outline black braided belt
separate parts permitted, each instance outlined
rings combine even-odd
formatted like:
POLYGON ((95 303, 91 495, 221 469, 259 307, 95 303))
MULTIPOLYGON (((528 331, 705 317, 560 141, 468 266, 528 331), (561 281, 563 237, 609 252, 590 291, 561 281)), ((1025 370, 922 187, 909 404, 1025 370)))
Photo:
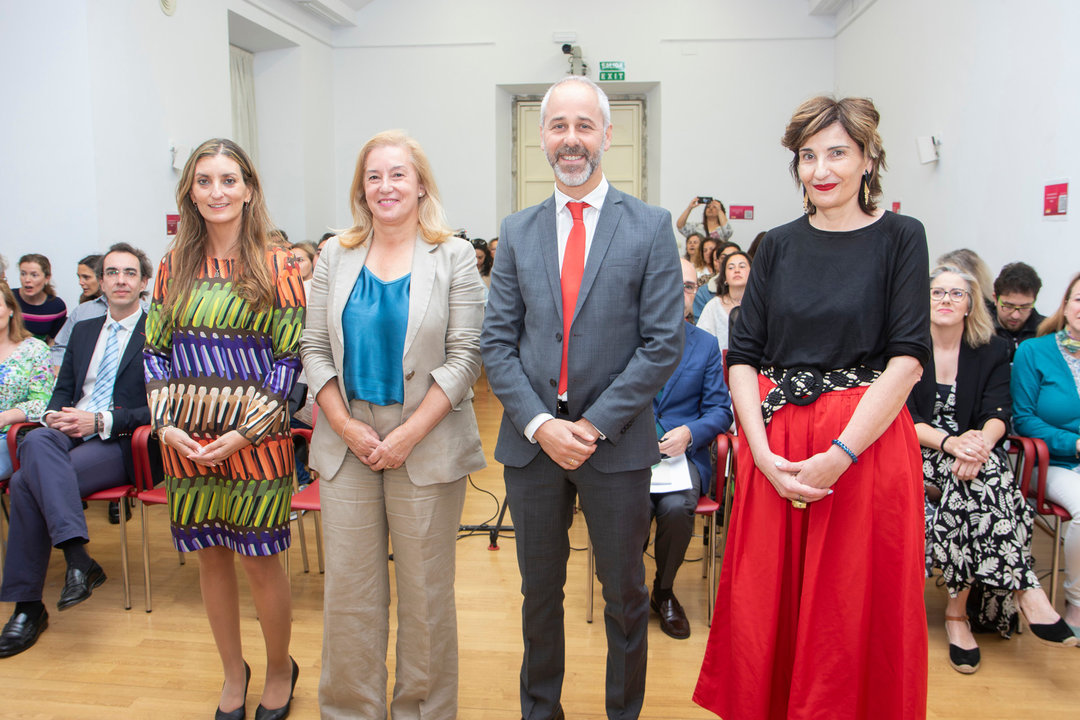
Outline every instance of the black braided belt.
POLYGON ((854 368, 832 370, 824 372, 812 367, 798 367, 785 369, 774 367, 762 368, 760 372, 777 386, 768 392, 762 402, 762 413, 764 421, 767 425, 773 414, 784 405, 788 403, 799 406, 812 404, 822 393, 838 390, 870 385, 882 372, 861 365, 854 368))

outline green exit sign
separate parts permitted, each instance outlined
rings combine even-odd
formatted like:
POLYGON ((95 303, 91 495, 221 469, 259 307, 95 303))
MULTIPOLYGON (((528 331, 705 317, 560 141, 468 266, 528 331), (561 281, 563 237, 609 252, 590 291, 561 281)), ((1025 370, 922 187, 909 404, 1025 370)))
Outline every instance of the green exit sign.
POLYGON ((625 81, 625 61, 603 61, 599 63, 599 81, 625 81))

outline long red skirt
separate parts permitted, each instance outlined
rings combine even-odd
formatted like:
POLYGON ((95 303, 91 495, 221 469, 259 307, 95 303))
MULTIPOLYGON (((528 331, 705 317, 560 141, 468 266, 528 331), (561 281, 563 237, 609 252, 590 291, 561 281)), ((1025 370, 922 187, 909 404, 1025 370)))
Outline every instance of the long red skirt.
MULTIPOLYGON (((693 701, 728 720, 828 719, 918 720, 926 717, 927 627, 924 600, 924 556, 923 483, 919 446, 911 417, 905 408, 876 442, 837 481, 832 495, 799 511, 778 494, 757 468, 745 443, 739 456, 736 491, 714 618, 693 701)), ((827 392, 809 406, 786 405, 775 413, 766 430, 772 451, 794 462, 826 450, 846 426, 866 388, 827 392)), ((762 376, 759 380, 762 395, 774 385, 762 376)))

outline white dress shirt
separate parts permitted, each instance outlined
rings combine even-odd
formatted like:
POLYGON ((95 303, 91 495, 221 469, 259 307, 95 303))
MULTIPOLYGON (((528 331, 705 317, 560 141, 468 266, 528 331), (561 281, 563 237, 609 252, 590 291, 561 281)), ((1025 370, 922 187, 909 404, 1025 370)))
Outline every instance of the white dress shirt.
MULTIPOLYGON (((133 335, 136 326, 143 312, 141 308, 122 320, 116 321, 108 314, 104 322, 88 366, 87 373, 82 388, 82 394, 75 406, 77 410, 88 410, 97 380, 97 374, 102 362, 111 325, 116 324, 118 328, 117 333, 117 370, 119 374, 119 364, 123 357, 127 346, 133 335)), ((98 436, 103 440, 108 439, 111 435, 113 420, 113 413, 105 410, 102 414, 102 430, 98 436)))
MULTIPOLYGON (((588 204, 583 210, 583 222, 585 229, 585 244, 584 257, 587 264, 601 209, 609 189, 609 183, 602 174, 600 182, 593 190, 580 200, 570 197, 556 187, 554 191, 559 267, 561 276, 563 261, 568 240, 573 224, 573 218, 567 206, 567 202, 584 202, 588 204)), ((550 413, 540 413, 529 422, 524 431, 525 437, 535 444, 534 433, 544 422, 554 418, 550 413)), ((560 400, 566 400, 566 394, 558 396, 560 400)))

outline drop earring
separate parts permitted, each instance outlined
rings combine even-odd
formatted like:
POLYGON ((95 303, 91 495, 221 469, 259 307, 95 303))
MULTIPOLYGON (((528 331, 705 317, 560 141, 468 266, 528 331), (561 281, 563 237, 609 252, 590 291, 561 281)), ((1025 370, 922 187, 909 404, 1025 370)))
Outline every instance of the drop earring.
POLYGON ((870 202, 870 175, 869 171, 864 172, 863 179, 863 193, 864 205, 868 206, 870 202))
POLYGON ((804 184, 803 189, 803 209, 805 214, 810 214, 810 204, 805 186, 804 184))

